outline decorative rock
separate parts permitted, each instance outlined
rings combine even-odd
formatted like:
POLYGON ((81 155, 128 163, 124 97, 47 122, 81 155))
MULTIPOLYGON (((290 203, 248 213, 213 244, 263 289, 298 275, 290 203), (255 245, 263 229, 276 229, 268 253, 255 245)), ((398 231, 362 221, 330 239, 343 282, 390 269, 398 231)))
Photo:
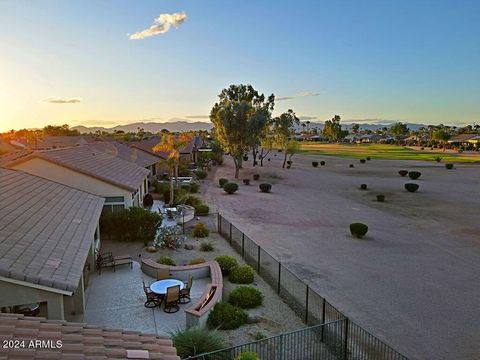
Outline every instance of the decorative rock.
POLYGON ((185 250, 192 250, 194 249, 194 245, 192 244, 185 244, 184 247, 185 250))
POLYGON ((253 315, 249 314, 246 321, 247 324, 251 324, 260 323, 262 320, 261 316, 255 315, 253 315))
POLYGON ((146 251, 150 253, 154 253, 158 251, 158 249, 153 246, 149 246, 145 248, 145 252, 146 251))

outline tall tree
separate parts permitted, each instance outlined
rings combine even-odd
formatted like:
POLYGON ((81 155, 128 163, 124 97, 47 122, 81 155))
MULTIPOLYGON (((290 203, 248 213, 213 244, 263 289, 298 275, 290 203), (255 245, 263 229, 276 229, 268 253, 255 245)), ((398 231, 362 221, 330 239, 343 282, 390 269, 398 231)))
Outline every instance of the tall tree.
POLYGON ((434 130, 432 134, 432 140, 436 141, 442 145, 443 149, 444 152, 445 150, 445 145, 450 137, 449 132, 444 129, 436 129, 438 130, 434 130))
POLYGON ((256 90, 250 85, 230 85, 230 87, 223 89, 219 96, 219 100, 213 107, 210 114, 210 119, 214 125, 216 137, 221 144, 223 149, 231 155, 235 165, 235 178, 238 178, 240 167, 241 169, 243 155, 251 148, 254 152, 254 162, 256 161, 256 157, 260 143, 259 138, 271 118, 271 112, 274 106, 274 95, 272 94, 267 98, 256 90))
POLYGON ((330 141, 335 141, 333 142, 339 141, 342 136, 342 128, 340 124, 341 119, 339 115, 335 115, 331 120, 327 120, 324 125, 323 132, 323 136, 327 138, 330 141))
POLYGON ((389 131, 392 135, 396 136, 395 137, 397 141, 400 137, 409 133, 409 128, 408 130, 407 124, 401 123, 402 122, 397 122, 390 127, 389 131))
POLYGON ((273 119, 273 127, 274 141, 275 145, 284 151, 284 160, 282 166, 284 168, 287 160, 288 152, 288 148, 291 136, 295 133, 295 125, 298 125, 300 121, 296 116, 292 109, 289 109, 288 111, 273 119))
POLYGON ((193 139, 188 135, 184 134, 177 136, 168 134, 164 134, 160 143, 156 145, 151 149, 156 152, 162 151, 170 153, 167 159, 167 163, 169 167, 170 171, 170 194, 169 205, 171 206, 174 201, 174 183, 173 179, 175 176, 175 181, 178 185, 178 168, 180 161, 180 150, 189 144, 193 139))

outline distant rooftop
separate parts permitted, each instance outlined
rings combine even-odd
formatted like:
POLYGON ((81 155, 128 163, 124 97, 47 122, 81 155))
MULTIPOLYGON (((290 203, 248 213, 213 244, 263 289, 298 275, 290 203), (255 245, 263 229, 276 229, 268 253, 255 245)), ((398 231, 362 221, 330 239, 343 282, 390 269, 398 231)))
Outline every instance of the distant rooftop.
POLYGON ((104 202, 103 198, 17 170, 0 168, 0 276, 28 282, 62 290, 73 291, 77 288, 101 212, 104 202))
POLYGON ((10 154, 0 157, 0 165, 6 167, 29 160, 33 158, 40 158, 55 163, 59 165, 102 180, 130 191, 135 191, 142 183, 145 177, 149 174, 149 170, 130 162, 98 150, 88 145, 50 150, 22 151, 20 155, 10 154), (13 156, 13 159, 8 158, 13 156))
POLYGON ((156 163, 160 160, 158 157, 130 146, 121 143, 116 141, 102 142, 104 141, 98 141, 89 145, 90 147, 98 151, 103 152, 129 162, 135 163, 139 166, 144 167, 150 166, 156 163))
POLYGON ((169 360, 180 360, 171 341, 168 337, 118 329, 111 329, 83 324, 56 320, 48 320, 36 317, 25 317, 19 314, 0 314, 0 338, 11 340, 25 340, 25 348, 0 349, 0 359, 5 354, 7 359, 105 359, 146 359, 169 360), (62 340, 61 348, 36 347, 28 348, 29 341, 38 339, 51 341, 55 346, 57 340, 62 340))

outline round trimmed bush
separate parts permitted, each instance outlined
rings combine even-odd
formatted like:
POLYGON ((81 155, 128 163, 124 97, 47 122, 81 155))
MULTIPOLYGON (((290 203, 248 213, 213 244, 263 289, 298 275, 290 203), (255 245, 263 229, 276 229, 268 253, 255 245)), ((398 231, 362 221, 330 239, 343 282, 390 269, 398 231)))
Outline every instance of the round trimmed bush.
POLYGON ((312 164, 313 167, 318 167, 318 162, 317 161, 313 161, 312 164))
POLYGON ((253 282, 254 280, 254 272, 252 267, 248 265, 237 265, 233 269, 232 268, 229 276, 229 280, 233 283, 242 284, 249 284, 253 282))
POLYGON ((367 159, 365 160, 370 161, 371 159, 371 157, 369 156, 365 158, 367 159))
POLYGON ((399 175, 403 177, 405 177, 408 173, 408 171, 406 170, 402 170, 398 171, 399 175))
POLYGON ((215 258, 215 261, 217 261, 222 271, 223 276, 224 275, 228 275, 234 267, 238 266, 238 262, 237 261, 234 257, 226 255, 220 255, 215 258))
POLYGON ((249 185, 250 183, 250 179, 243 179, 243 183, 246 185, 249 185))
POLYGON ((238 189, 238 184, 231 182, 227 182, 224 186, 223 184, 223 188, 226 193, 231 194, 235 193, 238 189))
POLYGON ((285 163, 287 163, 287 165, 291 165, 292 163, 293 162, 289 160, 285 163))
POLYGON ((198 170, 196 173, 196 175, 197 179, 198 179, 202 180, 206 178, 208 174, 206 171, 202 170, 198 170))
POLYGON ((187 205, 193 206, 202 204, 202 200, 198 197, 193 195, 189 195, 185 197, 183 203, 187 205))
POLYGON ((320 164, 322 166, 326 165, 325 164, 325 161, 321 161, 320 164))
POLYGON ((199 184, 195 183, 191 183, 190 186, 190 193, 197 193, 199 189, 199 184))
POLYGON ((271 191, 272 185, 268 183, 263 183, 259 185, 259 187, 261 191, 261 192, 268 193, 271 191))
POLYGON ((209 235, 209 231, 204 222, 198 222, 192 229, 192 236, 199 238, 204 238, 208 236, 209 235))
POLYGON ((419 189, 419 185, 414 183, 406 183, 404 186, 407 191, 411 192, 415 192, 419 189))
POLYGON ((367 184, 361 184, 360 187, 361 190, 367 190, 367 184))
POLYGON ((204 216, 209 214, 209 206, 205 204, 202 203, 194 206, 195 210, 195 216, 204 216))
POLYGON ((361 237, 365 236, 368 231, 368 226, 362 223, 353 223, 348 227, 350 227, 350 231, 352 235, 358 238, 363 238, 361 237))
POLYGON ((157 257, 156 262, 159 264, 167 265, 172 266, 176 266, 176 264, 175 260, 169 257, 165 256, 162 256, 158 258, 157 257))
POLYGON ((366 163, 366 159, 360 159, 360 163, 363 163, 361 164, 366 163))
POLYGON ((414 180, 418 179, 421 175, 421 173, 417 171, 410 171, 408 174, 408 175, 410 178, 410 179, 414 180))
POLYGON ((354 165, 352 164, 349 165, 350 168, 354 168, 354 165))
POLYGON ((291 168, 291 165, 287 165, 286 168, 289 169, 291 168))
POLYGON ((454 164, 450 163, 446 163, 448 164, 445 164, 446 169, 453 169, 454 164))
POLYGON ((384 202, 385 198, 385 195, 381 194, 378 194, 376 197, 378 202, 384 202))
POLYGON ((259 180, 260 176, 259 174, 253 174, 253 180, 257 180, 255 181, 259 180))
POLYGON ((228 183, 228 179, 224 178, 220 178, 219 181, 219 186, 223 188, 226 183, 228 183))
POLYGON ((255 352, 251 351, 247 351, 242 353, 233 360, 258 360, 260 359, 255 352))
POLYGON ((246 155, 242 157, 244 158, 243 159, 244 161, 248 161, 248 156, 246 155))
POLYGON ((207 324, 209 328, 219 329, 226 330, 235 329, 246 323, 247 317, 247 313, 242 309, 229 303, 217 303, 212 310, 209 315, 207 320, 207 324))
POLYGON ((146 193, 143 199, 143 206, 146 207, 152 207, 154 202, 153 196, 149 193, 146 193))
POLYGON ((257 307, 261 305, 263 301, 263 296, 261 292, 257 289, 253 287, 244 285, 236 288, 231 292, 229 298, 229 302, 233 305, 238 306, 245 309, 253 308, 257 307))

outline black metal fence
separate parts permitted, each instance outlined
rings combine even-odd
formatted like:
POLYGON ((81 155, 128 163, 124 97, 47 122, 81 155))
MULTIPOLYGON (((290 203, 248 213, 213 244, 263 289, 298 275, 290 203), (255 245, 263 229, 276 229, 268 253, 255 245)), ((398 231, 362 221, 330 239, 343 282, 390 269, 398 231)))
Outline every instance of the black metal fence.
MULTIPOLYGON (((217 214, 217 230, 243 258, 247 264, 251 265, 257 272, 304 321, 306 325, 314 328, 320 324, 325 324, 345 322, 344 331, 339 332, 329 329, 330 342, 329 349, 337 348, 335 344, 345 338, 344 360, 374 359, 403 360, 407 358, 382 341, 353 322, 290 270, 220 214, 217 214)), ((285 359, 310 359, 309 357, 288 357, 285 359)), ((328 357, 314 357, 312 359, 331 359, 328 357)), ((264 357, 260 356, 261 359, 271 359, 268 356, 264 357)), ((227 359, 225 356, 217 359, 227 359)), ((323 328, 322 335, 327 328, 323 328)), ((339 351, 334 351, 337 355, 339 351)))

